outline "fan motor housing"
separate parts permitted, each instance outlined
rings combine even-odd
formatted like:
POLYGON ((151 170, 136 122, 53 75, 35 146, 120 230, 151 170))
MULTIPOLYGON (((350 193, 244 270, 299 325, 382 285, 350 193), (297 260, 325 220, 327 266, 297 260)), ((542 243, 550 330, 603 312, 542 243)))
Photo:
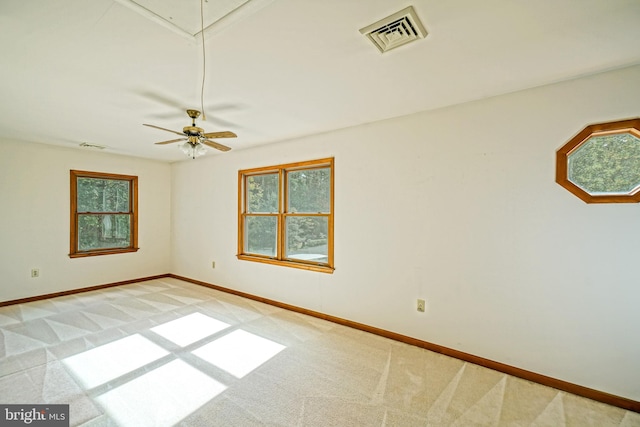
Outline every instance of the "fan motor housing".
POLYGON ((187 126, 183 128, 183 132, 187 135, 193 136, 197 136, 205 132, 202 128, 194 126, 187 126))

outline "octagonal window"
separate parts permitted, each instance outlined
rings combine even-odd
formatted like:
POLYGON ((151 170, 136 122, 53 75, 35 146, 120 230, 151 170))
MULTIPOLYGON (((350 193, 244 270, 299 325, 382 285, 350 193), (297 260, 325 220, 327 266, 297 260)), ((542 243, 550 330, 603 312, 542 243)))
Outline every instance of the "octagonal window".
POLYGON ((589 125, 568 142, 557 152, 556 181, 561 185, 587 203, 617 203, 640 202, 640 119, 589 125))

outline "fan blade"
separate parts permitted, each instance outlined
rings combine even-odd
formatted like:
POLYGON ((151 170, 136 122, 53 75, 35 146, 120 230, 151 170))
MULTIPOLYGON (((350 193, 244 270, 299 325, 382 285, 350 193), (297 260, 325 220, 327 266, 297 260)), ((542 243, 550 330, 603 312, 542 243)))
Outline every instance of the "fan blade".
POLYGON ((185 141, 189 139, 187 138, 178 138, 180 139, 176 139, 165 141, 154 143, 157 145, 161 145, 173 143, 181 141, 185 141))
POLYGON ((204 139, 200 141, 202 142, 202 143, 208 146, 225 152, 231 150, 231 148, 213 141, 206 139, 204 139))
POLYGON ((184 136, 185 135, 184 132, 180 132, 164 128, 153 125, 148 124, 144 124, 142 125, 146 126, 162 130, 177 134, 178 135, 184 136))
POLYGON ((182 104, 181 100, 162 95, 157 92, 147 91, 141 91, 136 93, 137 94, 152 101, 169 107, 178 109, 183 111, 187 109, 186 104, 182 104))
POLYGON ((208 138, 233 138, 238 136, 234 133, 230 131, 222 131, 220 132, 216 132, 206 133, 202 134, 203 137, 208 138))
POLYGON ((207 118, 208 126, 210 127, 223 128, 239 128, 240 126, 237 122, 233 122, 228 120, 225 120, 216 115, 208 115, 207 118))

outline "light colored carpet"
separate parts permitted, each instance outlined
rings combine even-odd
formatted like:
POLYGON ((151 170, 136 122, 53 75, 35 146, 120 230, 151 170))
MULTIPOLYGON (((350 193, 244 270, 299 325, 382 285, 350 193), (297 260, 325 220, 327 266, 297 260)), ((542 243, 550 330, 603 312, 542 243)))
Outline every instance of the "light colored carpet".
POLYGON ((0 403, 69 403, 72 426, 369 426, 640 426, 640 415, 552 389, 442 355, 315 318, 173 279, 162 279, 86 293, 0 308, 0 403))

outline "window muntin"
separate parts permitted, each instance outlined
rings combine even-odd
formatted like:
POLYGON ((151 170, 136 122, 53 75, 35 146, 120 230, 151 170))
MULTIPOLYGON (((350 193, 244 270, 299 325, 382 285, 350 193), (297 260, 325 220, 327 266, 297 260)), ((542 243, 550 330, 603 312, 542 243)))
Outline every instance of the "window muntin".
POLYGON ((73 170, 70 172, 71 183, 70 257, 79 257, 137 251, 137 176, 122 175, 73 170))
POLYGON ((631 203, 640 202, 640 118, 592 125, 588 126, 558 150, 556 164, 556 182, 587 203, 631 203))
POLYGON ((325 272, 333 272, 333 158, 260 168, 239 171, 239 222, 238 259, 255 261, 325 272))

